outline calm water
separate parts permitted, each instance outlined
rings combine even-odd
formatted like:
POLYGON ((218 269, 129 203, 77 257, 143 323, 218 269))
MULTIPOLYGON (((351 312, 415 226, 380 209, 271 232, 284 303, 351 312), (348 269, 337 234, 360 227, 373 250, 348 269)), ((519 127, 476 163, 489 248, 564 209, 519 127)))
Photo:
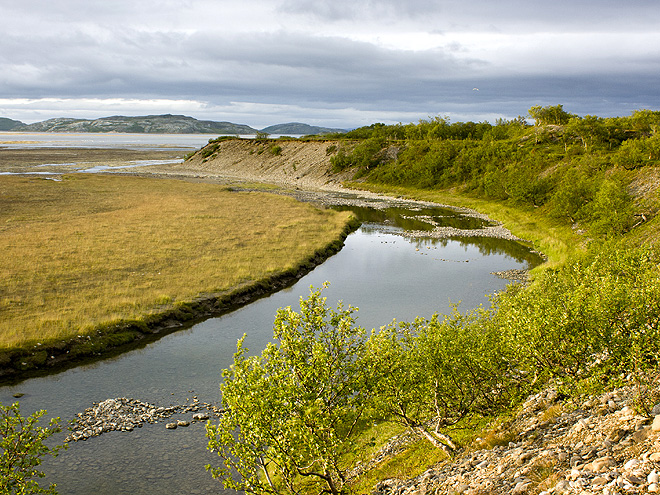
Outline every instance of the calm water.
MULTIPOLYGON (((220 371, 231 364, 237 339, 247 333, 246 345, 257 354, 270 339, 276 309, 286 306, 297 307, 299 299, 308 295, 310 286, 318 287, 327 280, 331 285, 324 293, 333 307, 339 299, 358 308, 358 324, 368 329, 377 328, 394 320, 409 321, 416 317, 448 312, 451 303, 461 303, 462 310, 488 304, 485 295, 504 288, 507 283, 490 272, 530 266, 539 260, 518 243, 493 239, 437 240, 427 239, 409 240, 397 234, 403 227, 419 230, 423 222, 409 217, 422 214, 436 218, 457 218, 440 209, 414 212, 396 211, 361 213, 375 216, 347 238, 344 249, 289 288, 222 317, 210 319, 191 328, 174 333, 144 347, 117 357, 48 377, 28 380, 12 387, 0 387, 0 401, 5 404, 15 401, 12 394, 25 394, 20 400, 23 415, 43 408, 67 421, 93 404, 109 398, 129 397, 163 406, 185 403, 195 395, 203 402, 219 403, 220 371)), ((223 488, 206 473, 204 464, 216 462, 217 457, 207 451, 203 424, 167 431, 163 422, 129 432, 111 432, 84 442, 74 443, 55 460, 47 460, 43 465, 47 482, 57 482, 59 494, 195 494, 224 493, 223 488)))
POLYGON ((10 148, 59 147, 65 148, 69 147, 90 148, 122 148, 148 150, 167 148, 174 148, 195 149, 200 148, 207 144, 210 139, 217 137, 217 135, 201 134, 142 134, 120 133, 32 133, 0 132, 0 147, 10 148))
MULTIPOLYGON (((164 134, 100 133, 52 133, 46 132, 38 133, 0 132, 0 147, 13 148, 54 147, 107 148, 123 148, 149 150, 166 148, 199 149, 208 143, 209 139, 213 139, 219 136, 218 134, 164 134)), ((241 138, 254 138, 256 135, 242 135, 241 138)), ((276 138, 280 135, 271 135, 272 138, 276 138)), ((299 137, 294 135, 289 137, 299 137)))

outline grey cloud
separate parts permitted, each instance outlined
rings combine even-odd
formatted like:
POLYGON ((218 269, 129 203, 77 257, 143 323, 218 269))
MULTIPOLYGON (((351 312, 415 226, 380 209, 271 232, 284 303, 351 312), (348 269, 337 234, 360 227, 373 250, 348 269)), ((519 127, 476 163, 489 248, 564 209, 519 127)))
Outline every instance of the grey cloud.
MULTIPOLYGON (((503 55, 500 66, 472 57, 457 41, 431 50, 409 51, 388 48, 340 37, 305 34, 299 23, 318 23, 324 33, 332 32, 332 22, 342 22, 370 35, 369 26, 398 31, 432 32, 453 29, 517 32, 611 32, 632 28, 657 31, 660 15, 656 1, 633 0, 624 4, 608 0, 558 0, 551 5, 529 0, 491 1, 407 1, 287 0, 280 3, 280 15, 286 11, 280 32, 246 31, 229 35, 221 29, 176 30, 155 21, 189 7, 193 19, 200 1, 187 2, 123 1, 98 3, 81 0, 11 2, 0 25, 7 26, 0 41, 0 98, 51 97, 74 98, 163 98, 196 100, 217 108, 229 108, 232 101, 301 106, 302 110, 352 108, 359 112, 424 116, 447 113, 473 119, 492 114, 510 117, 525 113, 532 104, 563 104, 570 111, 582 114, 621 115, 640 107, 660 108, 660 91, 656 76, 660 71, 660 52, 651 45, 614 56, 610 52, 571 54, 546 49, 545 59, 524 60, 516 74, 509 66, 514 64, 503 55), (41 14, 15 24, 35 26, 28 34, 12 24, 11 19, 41 5, 41 14), (151 9, 150 26, 137 22, 151 9)), ((250 8, 265 8, 266 3, 256 2, 250 8)), ((213 119, 231 119, 229 115, 208 116, 213 119)), ((223 10, 214 3, 216 15, 223 10)))
POLYGON ((660 19, 660 10, 655 0, 631 0, 624 2, 617 0, 555 0, 551 3, 528 0, 508 0, 504 2, 495 2, 491 0, 467 0, 460 2, 452 0, 366 0, 362 1, 348 0, 284 0, 280 6, 282 12, 312 17, 321 22, 352 21, 356 23, 378 21, 385 23, 397 21, 412 20, 431 31, 444 31, 449 29, 494 31, 514 29, 530 32, 541 29, 560 32, 569 31, 644 29, 655 29, 660 19))

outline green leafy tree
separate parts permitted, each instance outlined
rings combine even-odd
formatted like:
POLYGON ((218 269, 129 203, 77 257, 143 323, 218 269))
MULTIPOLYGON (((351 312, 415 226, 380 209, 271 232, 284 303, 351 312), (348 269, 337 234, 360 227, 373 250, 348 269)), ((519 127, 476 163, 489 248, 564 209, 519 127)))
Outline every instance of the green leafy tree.
POLYGON ((559 104, 560 105, 542 107, 539 105, 531 107, 528 112, 530 117, 535 120, 535 125, 539 126, 542 125, 560 125, 568 123, 571 118, 576 116, 565 111, 564 112, 563 105, 559 104))
POLYGON ((584 117, 572 117, 568 122, 565 130, 567 134, 577 137, 580 141, 587 152, 593 146, 604 141, 607 136, 607 130, 603 119, 596 116, 588 115, 584 117))
POLYGON ((241 338, 231 367, 223 372, 222 399, 225 411, 217 425, 207 425, 209 448, 217 452, 223 462, 219 467, 206 467, 228 488, 254 493, 300 492, 314 487, 334 495, 343 493, 347 470, 351 467, 345 455, 354 450, 352 439, 357 433, 357 427, 367 408, 369 391, 369 368, 364 360, 366 340, 364 329, 354 326, 353 308, 344 309, 340 302, 337 310, 327 308, 320 290, 311 290, 309 298, 300 302, 300 314, 288 307, 278 310, 274 326, 274 343, 270 343, 260 356, 249 356, 241 338))
POLYGON ((489 324, 488 312, 482 309, 461 315, 455 308, 453 314, 441 320, 435 314, 430 320, 419 318, 409 324, 391 325, 372 335, 369 350, 377 382, 375 406, 383 419, 400 423, 446 453, 451 455, 457 447, 450 435, 451 428, 471 418, 496 412, 502 407, 511 404, 519 394, 517 388, 521 382, 515 378, 505 336, 489 324))
POLYGON ((19 403, 17 402, 9 406, 5 406, 0 403, 0 494, 33 494, 38 493, 57 494, 54 483, 47 488, 42 488, 34 478, 43 478, 45 474, 38 469, 43 457, 49 455, 56 457, 63 446, 49 447, 43 442, 52 435, 61 431, 58 418, 51 419, 47 426, 43 427, 38 426, 39 419, 47 412, 42 409, 27 417, 21 416, 19 403))
POLYGON ((627 190, 625 182, 615 176, 610 176, 601 182, 595 194, 594 199, 589 206, 589 211, 590 231, 594 234, 610 238, 618 236, 624 233, 631 228, 634 222, 634 204, 630 195, 627 190))

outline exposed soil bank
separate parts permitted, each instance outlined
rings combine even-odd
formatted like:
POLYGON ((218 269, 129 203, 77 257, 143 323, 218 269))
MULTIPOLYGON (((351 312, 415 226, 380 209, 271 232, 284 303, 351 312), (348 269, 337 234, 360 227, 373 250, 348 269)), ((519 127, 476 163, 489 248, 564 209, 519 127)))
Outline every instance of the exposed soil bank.
POLYGON ((290 286, 328 258, 341 250, 348 235, 359 227, 359 222, 352 220, 346 226, 340 237, 324 248, 314 253, 296 267, 263 280, 258 280, 223 293, 210 295, 185 303, 180 303, 159 313, 150 316, 146 322, 127 321, 110 327, 99 328, 94 335, 78 336, 72 339, 26 348, 0 352, 0 384, 6 384, 20 381, 35 376, 41 376, 112 356, 143 346, 179 329, 185 328, 204 319, 222 315, 282 289, 290 286))
POLYGON ((308 189, 341 190, 341 183, 351 178, 353 174, 349 171, 338 173, 332 172, 331 157, 343 146, 348 146, 338 141, 319 141, 233 139, 216 142, 212 142, 188 158, 184 163, 165 166, 144 167, 140 171, 191 178, 220 179, 229 183, 233 181, 265 183, 281 186, 308 189))

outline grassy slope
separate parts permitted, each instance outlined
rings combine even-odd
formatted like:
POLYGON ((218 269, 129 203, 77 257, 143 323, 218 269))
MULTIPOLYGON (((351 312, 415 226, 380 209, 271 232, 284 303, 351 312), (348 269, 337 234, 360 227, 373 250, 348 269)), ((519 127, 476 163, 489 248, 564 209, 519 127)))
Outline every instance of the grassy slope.
MULTIPOLYGON (((562 222, 545 214, 543 210, 516 205, 509 205, 501 201, 478 198, 460 193, 454 188, 438 189, 420 189, 354 182, 350 186, 391 195, 438 202, 444 204, 472 208, 502 223, 516 235, 533 243, 534 247, 548 256, 548 262, 536 270, 562 266, 572 255, 583 252, 588 248, 589 240, 584 234, 580 234, 566 222, 562 222)), ((447 457, 429 446, 425 440, 418 439, 402 452, 389 458, 375 468, 365 473, 350 486, 358 493, 367 493, 381 480, 391 478, 407 479, 418 475, 447 457)), ((617 241, 630 247, 647 246, 656 249, 660 238, 660 218, 656 216, 637 226, 617 241)), ((499 418, 494 418, 489 422, 486 417, 481 424, 458 432, 456 439, 460 445, 468 445, 477 437, 488 437, 493 424, 502 423, 513 411, 507 411, 499 418)), ((639 188, 634 196, 635 201, 646 206, 652 211, 658 211, 660 202, 655 186, 648 188, 639 188)), ((641 170, 630 172, 630 182, 648 184, 657 179, 656 171, 641 170)), ((379 437, 373 452, 385 444, 383 432, 389 431, 390 427, 383 423, 364 432, 365 437, 379 437)))
POLYGON ((0 349, 20 347, 91 333, 96 328, 125 320, 139 319, 204 295, 222 293, 293 268, 340 237, 346 226, 347 215, 317 209, 280 196, 252 193, 235 193, 216 185, 121 177, 75 175, 58 182, 31 178, 0 177, 0 250, 5 261, 0 266, 0 349))

